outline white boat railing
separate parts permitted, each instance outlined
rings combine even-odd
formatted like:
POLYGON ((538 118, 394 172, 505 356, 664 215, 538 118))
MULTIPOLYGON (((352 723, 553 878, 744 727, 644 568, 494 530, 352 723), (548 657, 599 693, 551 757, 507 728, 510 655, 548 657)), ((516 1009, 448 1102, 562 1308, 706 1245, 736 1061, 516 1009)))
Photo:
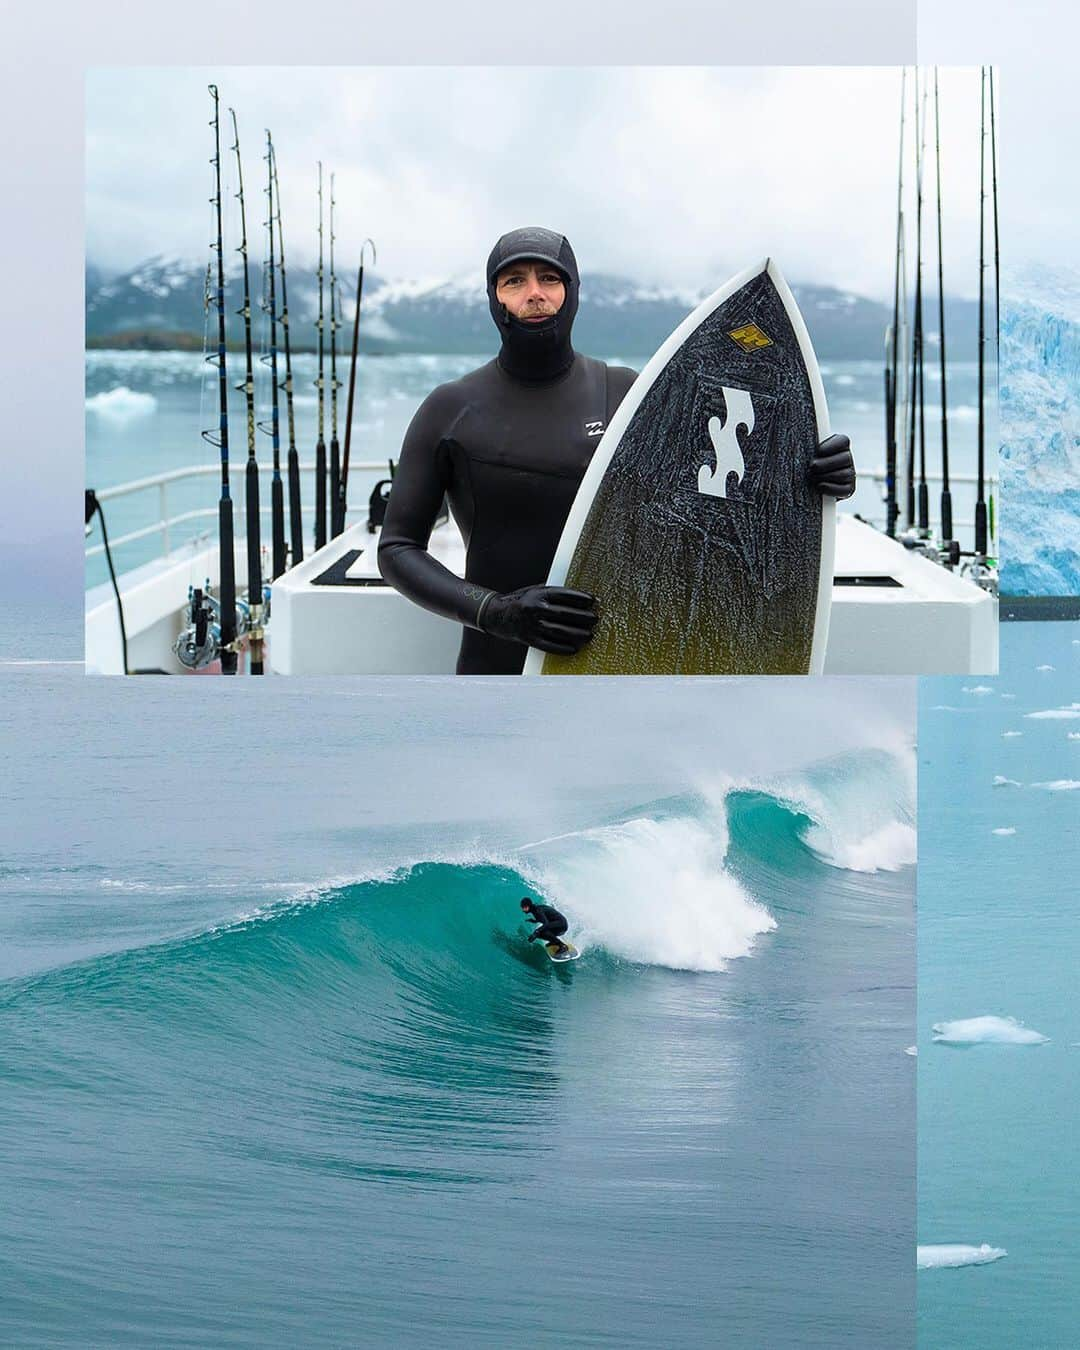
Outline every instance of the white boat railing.
MULTIPOLYGON (((951 472, 950 477, 950 487, 957 485, 976 487, 978 483, 978 474, 966 472, 959 473, 951 472)), ((858 469, 860 481, 868 479, 884 487, 887 480, 887 471, 883 468, 872 470, 858 469)), ((987 495, 997 497, 998 484, 998 475, 984 475, 984 489, 987 495)), ((954 532, 959 529, 974 530, 975 525, 974 519, 959 519, 954 516, 953 525, 954 532)), ((886 524, 885 513, 880 514, 862 515, 871 524, 882 527, 886 524)), ((926 480, 928 484, 940 484, 943 480, 943 474, 927 471, 926 480)), ((897 476, 897 496, 900 501, 902 490, 906 495, 906 476, 902 485, 899 470, 897 476)), ((939 504, 931 500, 931 508, 935 507, 939 504)))
MULTIPOLYGON (((199 519, 217 520, 218 504, 169 515, 168 490, 171 485, 194 478, 220 476, 221 466, 217 463, 182 467, 99 490, 96 494, 99 501, 105 502, 156 489, 158 493, 158 519, 150 524, 119 536, 111 541, 113 549, 158 534, 162 536, 162 554, 167 555, 171 548, 170 531, 188 521, 199 519)), ((351 462, 349 471, 383 473, 388 471, 388 460, 351 462)), ((950 475, 950 482, 957 485, 976 486, 978 479, 973 473, 955 473, 950 475)), ((883 468, 872 470, 860 470, 860 477, 884 485, 887 471, 883 468)), ((366 502, 347 507, 347 516, 363 515, 368 508, 366 502)), ((85 554, 87 559, 104 553, 103 543, 86 547, 85 554)), ((996 493, 998 481, 996 476, 986 476, 984 482, 988 493, 996 493)), ((974 529, 974 520, 954 520, 954 528, 974 529)), ((301 463, 300 472, 314 475, 315 463, 301 463)), ((304 505, 303 515, 310 519, 315 508, 310 500, 304 505)), ((927 482, 937 484, 942 481, 941 474, 927 473, 927 482)), ((267 476, 272 472, 270 465, 263 463, 259 465, 260 475, 267 476)), ((884 524, 884 515, 866 517, 872 524, 884 524)), ((271 506, 261 505, 260 516, 271 517, 271 506)), ((243 464, 230 466, 238 479, 243 464)))
MULTIPOLYGON (((170 530, 186 522, 202 518, 218 520, 218 503, 205 507, 169 515, 168 494, 170 486, 186 480, 203 477, 221 478, 221 462, 214 464, 191 465, 123 483, 96 491, 97 499, 102 503, 157 489, 159 518, 153 523, 111 539, 109 544, 114 548, 158 534, 162 536, 162 554, 167 556, 171 548, 170 530)), ((388 460, 350 462, 350 472, 388 473, 388 460)), ((366 499, 362 504, 347 506, 346 516, 363 515, 367 510, 366 499)), ((246 465, 229 463, 234 485, 240 479, 246 465)), ((88 559, 104 552, 104 543, 86 547, 84 556, 88 559)), ((314 504, 310 499, 304 504, 302 514, 309 519, 314 513, 314 504)), ((315 463, 300 463, 300 473, 315 474, 315 463)), ((272 474, 272 465, 259 463, 260 477, 272 474)), ((272 509, 269 504, 260 507, 260 516, 271 517, 272 509)), ((286 503, 286 528, 288 532, 288 507, 286 503)))

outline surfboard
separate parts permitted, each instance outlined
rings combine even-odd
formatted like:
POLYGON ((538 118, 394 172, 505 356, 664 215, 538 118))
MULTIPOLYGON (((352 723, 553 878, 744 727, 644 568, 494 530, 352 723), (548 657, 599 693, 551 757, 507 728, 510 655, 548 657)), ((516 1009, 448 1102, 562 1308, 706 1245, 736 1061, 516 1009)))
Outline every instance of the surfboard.
POLYGON ((694 310, 653 356, 629 391, 602 437, 573 504, 547 581, 596 594, 600 617, 591 642, 570 658, 530 650, 524 674, 819 674, 823 668, 832 585, 836 503, 811 489, 806 475, 817 444, 830 433, 822 379, 803 318, 774 260, 768 259, 734 277, 694 310))
POLYGON ((559 963, 579 959, 581 952, 569 942, 563 944, 569 950, 561 952, 559 946, 553 942, 543 944, 546 951, 552 962, 559 963))

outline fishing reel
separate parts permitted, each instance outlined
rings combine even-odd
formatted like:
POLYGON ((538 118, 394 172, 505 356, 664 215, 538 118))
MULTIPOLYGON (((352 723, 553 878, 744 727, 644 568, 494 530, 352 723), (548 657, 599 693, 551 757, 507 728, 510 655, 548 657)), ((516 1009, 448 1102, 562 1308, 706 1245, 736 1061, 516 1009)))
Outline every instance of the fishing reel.
MULTIPOLYGON (((211 665, 222 654, 220 601, 212 594, 208 581, 205 588, 189 588, 186 626, 180 632, 173 645, 173 651, 181 665, 190 670, 199 670, 211 665)), ((236 602, 237 640, 246 635, 250 626, 250 607, 239 598, 236 602)))
POLYGON ((956 568, 960 565, 961 557, 961 551, 959 541, 955 540, 942 541, 936 552, 938 561, 945 567, 951 570, 956 568))
POLYGON ((999 595, 999 581, 997 569, 993 562, 984 555, 977 554, 969 562, 965 563, 961 571, 962 575, 995 597, 999 595))

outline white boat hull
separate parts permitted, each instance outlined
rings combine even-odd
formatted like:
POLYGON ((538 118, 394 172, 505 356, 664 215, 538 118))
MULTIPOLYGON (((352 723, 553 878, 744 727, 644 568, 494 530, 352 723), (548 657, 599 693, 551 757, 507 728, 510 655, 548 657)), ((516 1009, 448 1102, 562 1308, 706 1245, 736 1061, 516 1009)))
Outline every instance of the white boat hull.
MULTIPOLYGON (((912 552, 850 515, 838 516, 831 622, 823 672, 844 675, 994 674, 997 669, 997 598, 966 579, 912 552)), ((417 607, 381 581, 376 564, 377 535, 360 522, 273 583, 267 647, 268 668, 277 674, 300 676, 453 674, 460 637, 459 626, 417 607), (328 572, 344 578, 340 585, 321 580, 328 572)), ((217 549, 206 548, 170 556, 121 578, 131 669, 181 670, 171 646, 183 625, 188 585, 217 580, 217 549)), ((98 587, 86 597, 87 670, 99 673, 121 673, 119 630, 111 588, 98 587)), ((430 547, 442 563, 460 575, 464 569, 464 545, 454 526, 437 529, 430 547)), ((237 576, 243 576, 243 544, 237 544, 237 576)))

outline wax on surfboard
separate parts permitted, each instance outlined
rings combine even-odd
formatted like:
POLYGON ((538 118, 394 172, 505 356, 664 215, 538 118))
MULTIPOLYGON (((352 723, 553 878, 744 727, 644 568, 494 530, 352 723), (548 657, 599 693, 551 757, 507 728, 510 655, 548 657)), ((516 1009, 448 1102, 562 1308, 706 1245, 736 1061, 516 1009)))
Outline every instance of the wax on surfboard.
POLYGON ((832 585, 836 503, 811 489, 806 475, 817 443, 830 433, 823 384, 804 321, 776 263, 768 259, 731 279, 690 314, 648 362, 612 419, 585 473, 563 532, 548 581, 596 593, 601 616, 592 640, 574 657, 529 651, 524 673, 609 674, 820 673, 823 668, 832 585))

